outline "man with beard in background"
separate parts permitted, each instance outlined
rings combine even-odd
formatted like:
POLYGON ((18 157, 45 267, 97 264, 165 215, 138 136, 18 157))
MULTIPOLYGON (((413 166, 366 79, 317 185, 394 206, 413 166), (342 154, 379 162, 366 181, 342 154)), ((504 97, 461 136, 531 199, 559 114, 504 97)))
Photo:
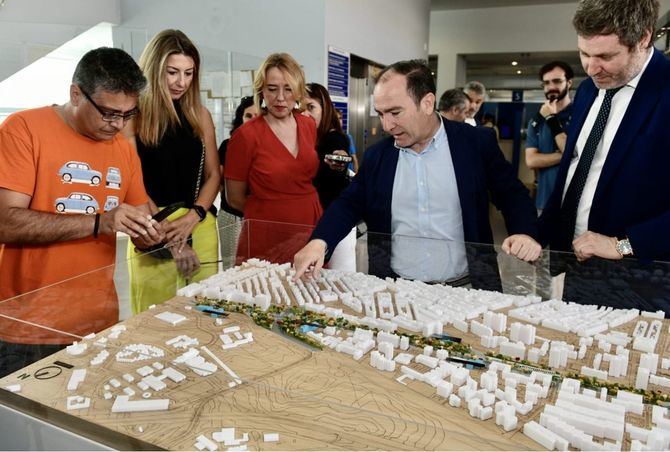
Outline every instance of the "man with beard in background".
POLYGON ((525 155, 527 166, 533 170, 538 170, 537 180, 536 205, 539 215, 542 211, 552 192, 554 187, 567 136, 565 132, 570 121, 572 113, 572 105, 569 94, 574 74, 572 69, 567 63, 560 61, 553 61, 543 66, 540 70, 539 75, 544 91, 546 100, 535 117, 530 120, 528 125, 525 155))

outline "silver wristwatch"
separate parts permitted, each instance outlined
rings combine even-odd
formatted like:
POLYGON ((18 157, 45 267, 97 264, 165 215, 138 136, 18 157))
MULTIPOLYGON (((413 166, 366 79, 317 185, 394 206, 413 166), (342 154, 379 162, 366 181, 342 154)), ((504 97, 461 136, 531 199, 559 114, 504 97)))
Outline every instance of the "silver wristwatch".
POLYGON ((626 239, 617 240, 616 247, 617 252, 623 257, 633 255, 633 251, 632 247, 628 238, 624 238, 626 239))

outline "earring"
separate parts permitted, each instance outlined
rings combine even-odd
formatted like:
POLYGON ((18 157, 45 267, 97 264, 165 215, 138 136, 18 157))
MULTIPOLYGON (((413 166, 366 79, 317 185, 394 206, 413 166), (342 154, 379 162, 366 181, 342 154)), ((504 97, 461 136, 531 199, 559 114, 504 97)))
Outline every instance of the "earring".
POLYGON ((265 109, 266 107, 265 99, 264 98, 261 100, 261 104, 260 105, 262 109, 265 109))

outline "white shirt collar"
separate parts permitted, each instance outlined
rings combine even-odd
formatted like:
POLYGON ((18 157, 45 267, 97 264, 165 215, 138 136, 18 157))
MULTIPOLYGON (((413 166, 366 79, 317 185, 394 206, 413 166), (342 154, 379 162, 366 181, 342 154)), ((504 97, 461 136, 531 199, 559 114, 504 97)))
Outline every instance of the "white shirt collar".
MULTIPOLYGON (((420 155, 431 149, 439 147, 446 139, 446 131, 444 127, 444 123, 441 116, 436 112, 439 122, 439 127, 424 150, 419 153, 420 155)), ((415 151, 410 148, 404 148, 397 145, 394 140, 394 146, 401 151, 408 152, 411 154, 417 154, 415 151)))

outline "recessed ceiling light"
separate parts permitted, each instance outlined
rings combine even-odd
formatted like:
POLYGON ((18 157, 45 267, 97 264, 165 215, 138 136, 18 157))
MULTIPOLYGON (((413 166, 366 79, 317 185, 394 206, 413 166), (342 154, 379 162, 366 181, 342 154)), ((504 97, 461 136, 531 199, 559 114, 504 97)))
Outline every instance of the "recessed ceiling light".
POLYGON ((518 62, 516 61, 512 61, 511 64, 513 66, 517 66, 518 64, 518 62))
POLYGON ((518 74, 522 74, 522 71, 521 70, 517 70, 516 73, 518 74))

